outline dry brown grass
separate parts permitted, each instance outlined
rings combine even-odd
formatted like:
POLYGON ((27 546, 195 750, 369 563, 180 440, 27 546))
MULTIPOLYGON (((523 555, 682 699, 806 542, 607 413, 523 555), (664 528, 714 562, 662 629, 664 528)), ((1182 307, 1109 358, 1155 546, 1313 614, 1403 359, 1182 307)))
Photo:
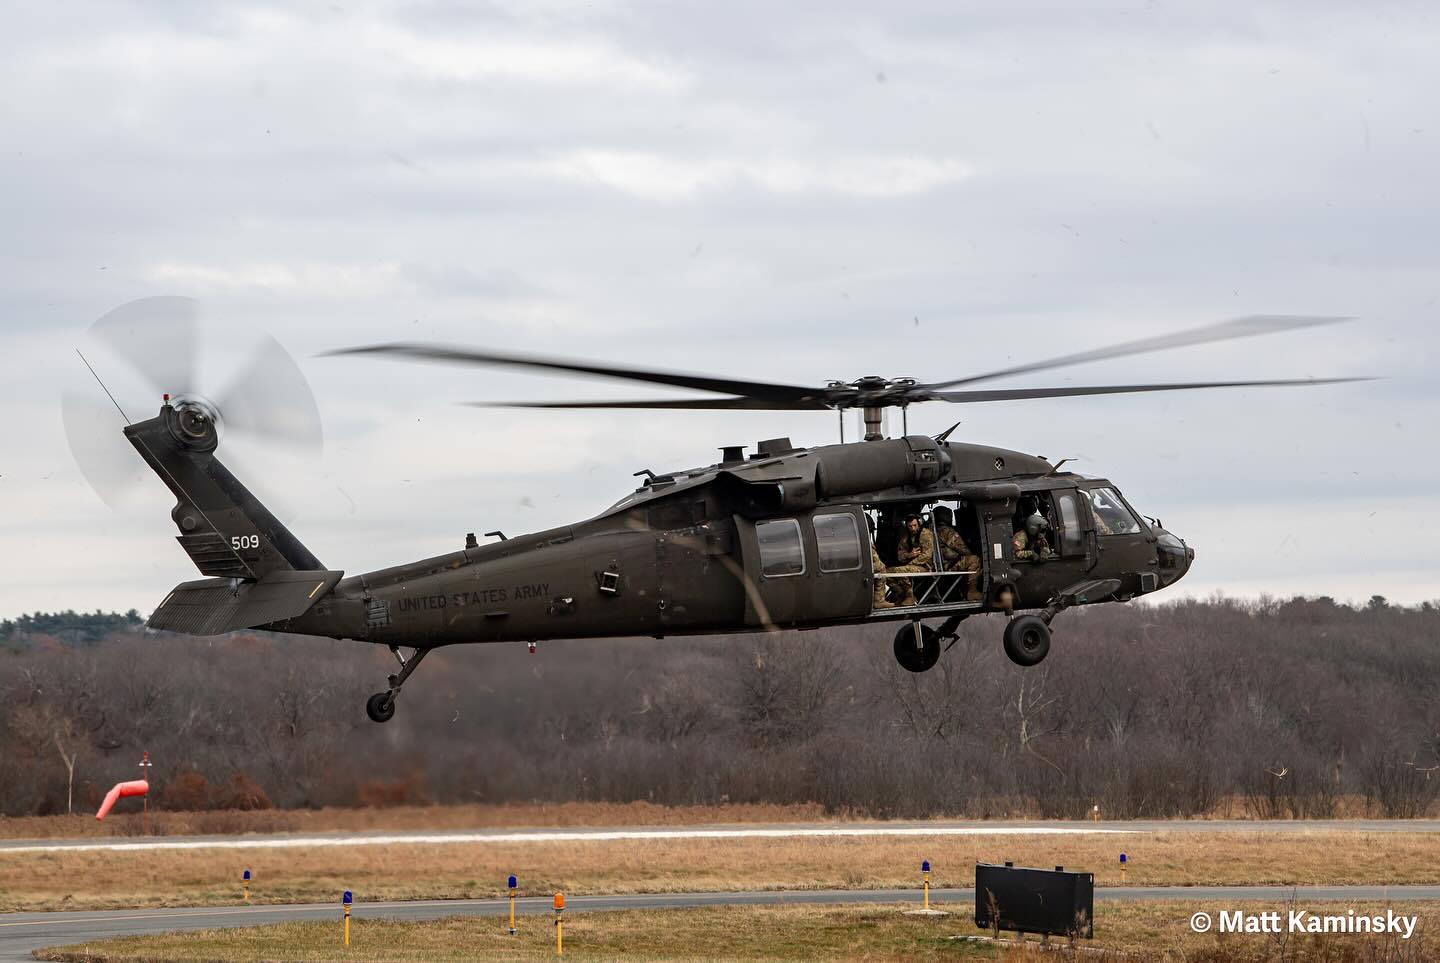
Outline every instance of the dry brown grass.
MULTIPOLYGON (((152 812, 152 833, 177 836, 258 833, 460 829, 583 826, 634 826, 851 820, 869 817, 825 811, 819 804, 746 804, 672 807, 643 802, 623 803, 523 803, 488 805, 399 806, 382 808, 330 808, 315 810, 152 812)), ((100 823, 88 814, 0 818, 0 839, 30 839, 133 836, 142 833, 142 816, 137 812, 116 812, 100 823)), ((989 818, 1039 819, 1038 810, 1021 800, 1007 804, 996 802, 986 808, 989 818)), ((1241 797, 1225 797, 1204 819, 1244 819, 1250 816, 1241 797)), ((1337 801, 1335 818, 1361 818, 1371 814, 1363 797, 1347 796, 1337 801)), ((977 818, 959 811, 944 818, 977 818)), ((134 807, 134 802, 122 802, 121 807, 134 807)))
MULTIPOLYGON (((569 914, 565 928, 565 956, 583 960, 899 960, 999 959, 1012 963, 1057 959, 1056 953, 1040 953, 1032 942, 1025 950, 958 941, 951 936, 977 934, 966 906, 955 906, 955 915, 941 919, 905 916, 894 906, 766 906, 569 914)), ((508 937, 495 917, 460 917, 421 923, 356 921, 349 950, 340 946, 338 923, 291 923, 265 927, 166 934, 42 952, 39 958, 77 963, 227 960, 241 961, 422 960, 533 960, 554 958, 553 929, 548 918, 524 918, 519 936, 508 937)), ((1415 903, 1398 905, 1397 912, 1420 914, 1421 925, 1409 942, 1357 935, 1276 939, 1270 936, 1196 935, 1187 920, 1199 908, 1213 913, 1235 907, 1177 901, 1162 903, 1099 903, 1093 945, 1116 952, 1087 954, 1078 959, 1223 963, 1368 961, 1394 963, 1432 959, 1437 943, 1429 936, 1440 930, 1440 905, 1415 903)), ((1327 912, 1384 912, 1382 904, 1326 904, 1312 909, 1327 912)), ((1281 904, 1246 904, 1246 910, 1285 909, 1281 904)))
MULTIPOLYGON (((815 821, 848 817, 827 813, 817 804, 778 805, 758 804, 671 807, 642 802, 624 803, 584 803, 424 806, 403 806, 388 808, 334 808, 314 810, 283 810, 184 812, 151 812, 152 833, 172 836, 294 832, 298 833, 585 826, 634 826, 815 821)), ((103 823, 86 814, 0 818, 0 839, 33 839, 132 836, 142 833, 142 815, 137 812, 112 813, 103 823)))
POLYGON ((125 852, 0 853, 0 911, 232 904, 240 900, 239 881, 244 868, 253 870, 252 899, 264 903, 324 901, 349 888, 366 901, 496 896, 506 875, 516 873, 524 893, 600 893, 815 888, 858 889, 917 886, 920 859, 932 860, 936 887, 970 886, 976 860, 1094 871, 1098 886, 1119 885, 1118 853, 1128 853, 1128 885, 1274 884, 1279 885, 1440 883, 1440 834, 1317 832, 1278 835, 1251 833, 1152 833, 1118 836, 815 837, 811 838, 591 841, 580 843, 523 843, 125 852))

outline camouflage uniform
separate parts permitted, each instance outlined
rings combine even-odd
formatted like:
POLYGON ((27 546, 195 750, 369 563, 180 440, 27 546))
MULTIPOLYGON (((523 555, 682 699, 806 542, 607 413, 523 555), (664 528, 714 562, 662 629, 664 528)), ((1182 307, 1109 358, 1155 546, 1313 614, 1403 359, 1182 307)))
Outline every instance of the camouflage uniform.
MULTIPOLYGON (((894 603, 889 602, 887 598, 887 580, 876 576, 873 580, 874 586, 872 609, 894 608, 894 603)), ((872 566, 872 573, 877 576, 887 573, 887 569, 880 557, 872 541, 870 545, 872 566)))
POLYGON ((1022 529, 1014 533, 1012 540, 1013 556, 1015 560, 1031 561, 1051 559, 1053 553, 1044 534, 1038 534, 1033 541, 1033 545, 1026 531, 1022 529))
MULTIPOLYGON (((902 564, 888 569, 888 573, 916 573, 933 571, 934 549, 934 538, 929 529, 922 527, 918 534, 912 535, 907 531, 901 537, 897 545, 897 558, 902 564)), ((898 586, 904 593, 904 598, 897 604, 904 605, 913 605, 917 603, 911 579, 897 579, 898 586)))
POLYGON ((945 571, 965 573, 971 576, 969 582, 968 596, 972 601, 979 597, 979 574, 981 566, 980 559, 970 549, 960 534, 951 526, 941 523, 937 527, 942 559, 945 571))

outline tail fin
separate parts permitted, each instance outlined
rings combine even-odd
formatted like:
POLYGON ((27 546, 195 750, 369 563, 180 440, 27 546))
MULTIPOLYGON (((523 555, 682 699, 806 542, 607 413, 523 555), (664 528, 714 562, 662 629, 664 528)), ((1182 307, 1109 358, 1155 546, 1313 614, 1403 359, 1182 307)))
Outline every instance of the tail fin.
POLYGON ((157 417, 124 428, 128 440, 178 499, 172 514, 181 534, 176 538, 203 575, 217 577, 178 586, 150 618, 150 626, 200 634, 215 634, 301 615, 336 585, 342 573, 329 571, 214 455, 219 440, 213 415, 202 405, 187 402, 175 407, 167 401, 157 417), (221 588, 229 593, 229 602, 220 606, 221 588))

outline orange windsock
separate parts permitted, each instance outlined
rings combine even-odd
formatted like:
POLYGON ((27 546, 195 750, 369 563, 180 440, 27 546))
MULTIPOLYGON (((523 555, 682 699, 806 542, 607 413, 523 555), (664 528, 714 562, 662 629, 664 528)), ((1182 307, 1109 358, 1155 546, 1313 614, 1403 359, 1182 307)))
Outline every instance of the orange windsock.
POLYGON ((96 815, 97 820, 103 820, 118 799, 139 796, 147 796, 149 787, 147 780, 135 780, 117 784, 107 793, 96 815))

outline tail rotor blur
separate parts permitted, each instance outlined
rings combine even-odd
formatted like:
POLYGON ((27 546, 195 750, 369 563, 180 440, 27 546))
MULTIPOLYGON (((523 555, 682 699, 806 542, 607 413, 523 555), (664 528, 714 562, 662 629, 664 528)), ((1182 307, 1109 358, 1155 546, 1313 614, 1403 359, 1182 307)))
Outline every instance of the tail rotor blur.
POLYGON ((224 442, 238 444, 247 451, 280 451, 287 455, 317 456, 323 448, 323 429, 314 394, 294 358, 269 334, 249 335, 243 361, 229 378, 211 378, 209 372, 227 367, 225 358, 237 356, 226 339, 208 338, 200 303, 187 297, 160 296, 128 302, 102 316, 86 330, 80 351, 103 385, 92 382, 88 373, 62 393, 62 417, 69 448, 85 479, 103 501, 116 510, 127 507, 154 484, 149 471, 119 430, 125 421, 149 418, 167 394, 177 406, 192 405, 214 416, 224 442))

